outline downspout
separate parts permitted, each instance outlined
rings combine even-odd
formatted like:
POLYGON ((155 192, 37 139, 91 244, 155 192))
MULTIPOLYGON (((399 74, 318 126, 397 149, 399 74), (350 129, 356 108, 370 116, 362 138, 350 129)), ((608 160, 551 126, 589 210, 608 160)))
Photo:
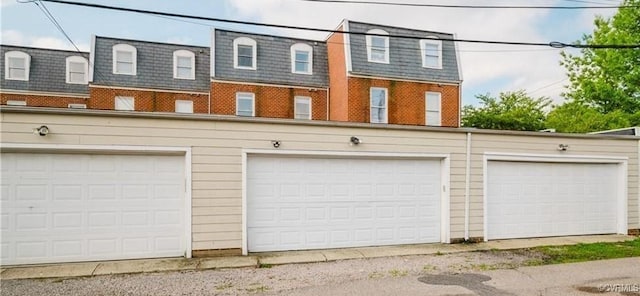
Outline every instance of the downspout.
POLYGON ((469 236, 470 206, 470 181, 471 171, 470 173, 471 165, 471 132, 467 132, 466 143, 466 160, 465 183, 465 205, 464 210, 465 208, 464 223, 464 238, 465 242, 469 240, 469 236))
POLYGON ((327 88, 326 91, 326 120, 329 121, 330 119, 330 109, 329 111, 330 105, 330 95, 329 88, 327 88))

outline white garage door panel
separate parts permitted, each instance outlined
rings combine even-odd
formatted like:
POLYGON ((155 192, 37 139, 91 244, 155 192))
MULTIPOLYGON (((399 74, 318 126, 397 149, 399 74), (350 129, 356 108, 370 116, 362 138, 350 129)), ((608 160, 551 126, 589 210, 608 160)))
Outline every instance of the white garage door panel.
POLYGON ((487 228, 488 239, 597 234, 617 233, 617 222, 618 170, 616 164, 564 163, 548 163, 489 161, 487 172, 487 228))
POLYGON ((183 256, 186 249, 185 231, 184 156, 49 154, 34 154, 4 153, 2 157, 2 199, 1 203, 2 253, 2 265, 155 257, 183 256))
POLYGON ((248 249, 252 252, 401 244, 440 242, 440 199, 441 169, 439 160, 358 159, 249 156, 247 170, 247 219, 248 249))

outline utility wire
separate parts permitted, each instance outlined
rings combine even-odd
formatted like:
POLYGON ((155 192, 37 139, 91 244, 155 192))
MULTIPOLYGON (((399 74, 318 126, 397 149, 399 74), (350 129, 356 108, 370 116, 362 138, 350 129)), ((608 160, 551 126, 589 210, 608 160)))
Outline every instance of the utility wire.
POLYGON ((562 9, 566 10, 589 9, 608 9, 631 8, 638 8, 638 5, 604 5, 582 6, 523 6, 501 5, 462 5, 440 4, 411 3, 401 2, 368 1, 343 0, 299 0, 297 1, 322 3, 345 4, 358 4, 377 5, 394 6, 417 7, 444 8, 465 9, 562 9))
MULTIPOLYGON (((559 48, 546 48, 542 49, 538 48, 534 49, 463 49, 457 48, 456 50, 459 52, 482 53, 486 53, 523 52, 539 52, 546 51, 544 52, 560 50, 559 48)), ((228 31, 239 33, 245 33, 229 27, 224 28, 224 27, 215 26, 201 22, 186 20, 180 18, 161 16, 152 16, 173 21, 197 25, 214 29, 222 29, 228 31)), ((412 50, 416 50, 421 51, 422 49, 418 47, 398 46, 393 46, 394 49, 412 50)), ((315 41, 322 42, 328 44, 338 44, 351 45, 347 42, 336 42, 317 40, 312 40, 315 41)), ((288 37, 286 38, 301 39, 305 39, 303 38, 288 37)), ((392 47, 389 46, 384 48, 388 49, 392 47)), ((310 40, 309 38, 304 40, 310 40)))
MULTIPOLYGON (((52 13, 49 11, 45 4, 40 0, 20 0, 19 3, 34 3, 52 23, 58 30, 68 41, 75 49, 78 53, 85 54, 79 48, 73 40, 68 34, 52 13)), ((100 71, 94 67, 90 60, 88 60, 88 66, 92 68, 95 75, 99 78, 103 80, 108 89, 112 91, 115 96, 116 92, 109 84, 106 78, 102 75, 100 71)))
POLYGON ((71 5, 121 11, 162 16, 174 17, 212 21, 219 22, 258 26, 297 30, 331 33, 345 33, 357 35, 363 35, 389 37, 395 37, 409 39, 417 39, 422 40, 426 39, 451 41, 458 42, 491 44, 514 45, 543 46, 557 48, 586 48, 613 49, 640 48, 640 44, 573 44, 554 41, 547 43, 504 41, 462 39, 449 38, 451 39, 444 39, 433 37, 422 37, 405 35, 385 34, 379 34, 328 29, 305 27, 253 22, 198 16, 180 14, 137 9, 96 4, 75 2, 62 0, 37 0, 48 2, 71 5))

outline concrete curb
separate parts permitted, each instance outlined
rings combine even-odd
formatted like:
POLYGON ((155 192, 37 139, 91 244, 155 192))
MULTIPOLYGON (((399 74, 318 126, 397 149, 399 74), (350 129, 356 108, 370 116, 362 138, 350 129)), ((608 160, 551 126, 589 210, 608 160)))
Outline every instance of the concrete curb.
POLYGON ((580 243, 615 242, 632 240, 636 237, 623 235, 596 235, 592 236, 582 236, 524 239, 492 241, 474 244, 428 244, 340 249, 262 253, 249 256, 236 256, 189 259, 181 258, 147 259, 77 263, 67 263, 33 266, 2 267, 0 275, 1 280, 59 278, 93 276, 101 275, 180 271, 190 270, 195 271, 228 268, 259 267, 266 265, 276 265, 300 263, 314 263, 340 260, 373 258, 397 256, 445 254, 475 251, 520 249, 546 245, 571 245, 580 243))

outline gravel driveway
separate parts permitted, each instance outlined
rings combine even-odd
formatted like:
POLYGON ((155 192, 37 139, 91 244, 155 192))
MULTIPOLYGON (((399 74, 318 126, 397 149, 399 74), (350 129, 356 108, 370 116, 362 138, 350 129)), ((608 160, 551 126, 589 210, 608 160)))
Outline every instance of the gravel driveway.
POLYGON ((295 289, 333 285, 351 281, 364 280, 376 281, 391 278, 447 273, 457 273, 473 271, 482 271, 516 267, 531 259, 531 254, 520 252, 501 251, 497 252, 488 251, 451 254, 378 258, 372 259, 359 259, 319 263, 282 265, 270 267, 213 270, 121 275, 100 276, 81 278, 30 280, 1 280, 1 295, 180 295, 279 295, 295 289))

